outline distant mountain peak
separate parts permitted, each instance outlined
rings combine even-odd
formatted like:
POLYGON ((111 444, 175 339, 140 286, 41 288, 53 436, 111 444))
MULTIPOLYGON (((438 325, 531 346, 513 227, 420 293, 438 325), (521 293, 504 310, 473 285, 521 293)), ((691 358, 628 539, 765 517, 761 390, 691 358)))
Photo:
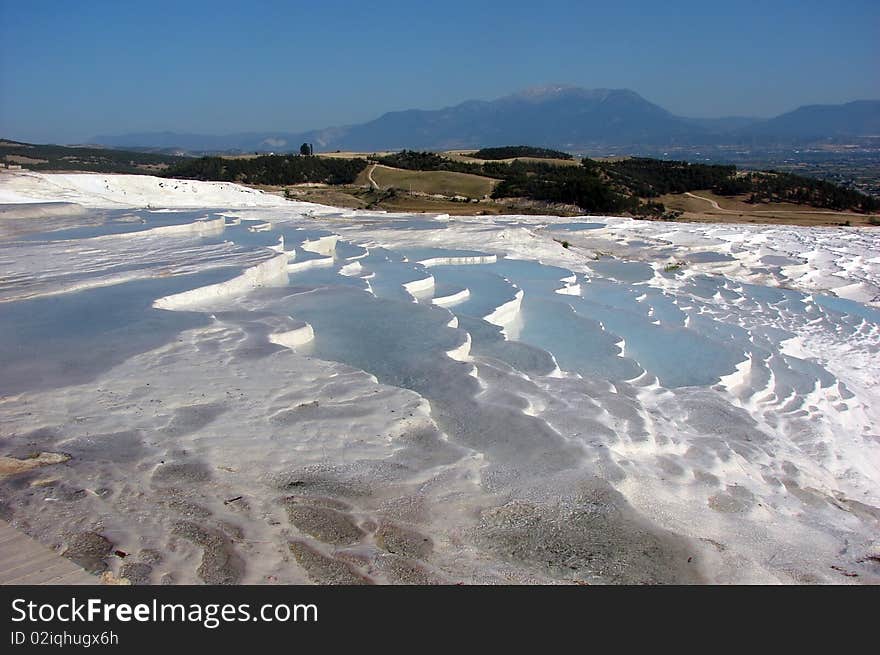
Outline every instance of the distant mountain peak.
POLYGON ((527 88, 495 100, 471 100, 437 110, 415 109, 389 112, 367 123, 292 134, 268 131, 221 136, 174 134, 169 132, 96 138, 91 141, 109 146, 177 148, 194 152, 217 151, 295 151, 302 142, 314 143, 322 150, 345 150, 368 151, 410 149, 441 150, 523 144, 574 151, 601 144, 617 147, 797 142, 836 137, 880 135, 880 102, 858 101, 840 105, 817 105, 802 107, 771 119, 739 117, 693 119, 677 116, 629 89, 585 88, 560 82, 527 88))
POLYGON ((558 95, 576 90, 584 90, 581 88, 573 85, 565 84, 548 84, 529 87, 511 95, 526 98, 542 98, 555 95, 558 95))
POLYGON ((603 101, 613 96, 630 98, 647 102, 644 98, 634 91, 628 89, 588 88, 567 84, 550 84, 526 88, 507 97, 509 98, 542 101, 560 98, 576 98, 593 101, 603 101))

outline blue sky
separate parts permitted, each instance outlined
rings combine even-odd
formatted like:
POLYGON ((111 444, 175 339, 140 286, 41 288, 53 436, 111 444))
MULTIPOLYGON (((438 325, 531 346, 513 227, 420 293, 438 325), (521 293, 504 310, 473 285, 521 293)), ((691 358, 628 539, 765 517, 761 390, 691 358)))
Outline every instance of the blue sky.
POLYGON ((236 0, 211 2, 0 0, 0 136, 40 142, 79 143, 96 134, 167 130, 217 134, 267 130, 293 131, 366 121, 392 109, 444 107, 471 98, 491 99, 529 86, 566 82, 587 87, 631 88, 675 113, 693 116, 747 115, 770 116, 808 103, 834 103, 880 96, 880 1, 674 1, 501 1, 369 2, 236 0))

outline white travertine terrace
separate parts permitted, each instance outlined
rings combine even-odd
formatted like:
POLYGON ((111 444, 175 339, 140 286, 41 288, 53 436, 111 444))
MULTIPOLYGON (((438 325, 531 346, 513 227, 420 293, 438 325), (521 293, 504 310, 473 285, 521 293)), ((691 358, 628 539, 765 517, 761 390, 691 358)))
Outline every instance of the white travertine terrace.
POLYGON ((467 299, 470 295, 470 291, 466 288, 449 295, 438 297, 435 296, 432 300, 433 305, 448 306, 457 304, 467 299))
POLYGON ((302 247, 305 250, 319 254, 326 255, 332 254, 338 240, 338 235, 330 235, 314 240, 307 240, 303 242, 302 247))
POLYGON ((269 341, 290 348, 296 348, 309 343, 314 340, 314 332, 311 326, 307 323, 300 327, 283 332, 274 333, 269 335, 269 341))
POLYGON ((226 297, 244 293, 255 288, 274 285, 286 284, 288 269, 288 255, 280 254, 245 270, 242 274, 228 281, 197 288, 177 294, 156 299, 153 304, 156 308, 170 310, 177 310, 210 303, 226 297))
POLYGON ((515 319, 519 312, 524 294, 523 290, 518 290, 515 295, 514 299, 502 304, 489 314, 483 317, 487 322, 504 327, 515 319))
POLYGON ((403 288, 406 289, 409 293, 414 295, 434 288, 434 277, 429 275, 427 277, 409 282, 403 283, 403 288))
MULTIPOLYGON (((33 452, 64 453, 69 459, 0 479, 11 520, 45 543, 61 543, 80 532, 98 532, 132 557, 148 582, 418 582, 601 582, 880 583, 880 395, 880 231, 865 229, 648 222, 616 217, 485 216, 455 217, 360 212, 300 203, 232 184, 181 181, 142 176, 0 173, 0 456, 21 459, 33 452), (554 240, 568 224, 592 224, 566 233, 567 249, 554 240)), ((106 563, 117 575, 135 575, 117 558, 106 563)))
POLYGON ((301 272, 313 268, 332 266, 334 262, 333 257, 319 257, 298 262, 294 261, 287 265, 287 272, 292 273, 301 272))
POLYGON ((483 256, 461 256, 439 257, 433 257, 417 262, 426 267, 445 265, 460 265, 487 264, 494 263, 498 260, 496 255, 487 255, 483 256))

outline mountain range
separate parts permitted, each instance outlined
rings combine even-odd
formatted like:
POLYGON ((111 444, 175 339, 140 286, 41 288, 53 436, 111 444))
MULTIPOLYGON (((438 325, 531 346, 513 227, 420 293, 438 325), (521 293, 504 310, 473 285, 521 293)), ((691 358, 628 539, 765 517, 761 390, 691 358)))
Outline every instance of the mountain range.
POLYGON ((747 144, 757 145, 880 136, 880 100, 861 100, 838 105, 810 105, 767 119, 745 117, 691 118, 677 116, 628 89, 587 89, 571 86, 559 85, 530 89, 490 101, 471 100, 439 110, 409 110, 389 112, 367 123, 295 133, 275 132, 251 132, 223 136, 156 132, 94 137, 91 143, 111 147, 196 152, 283 152, 296 151, 303 142, 313 143, 315 152, 341 150, 368 151, 410 149, 446 150, 517 144, 526 144, 574 151, 596 145, 637 146, 747 144))

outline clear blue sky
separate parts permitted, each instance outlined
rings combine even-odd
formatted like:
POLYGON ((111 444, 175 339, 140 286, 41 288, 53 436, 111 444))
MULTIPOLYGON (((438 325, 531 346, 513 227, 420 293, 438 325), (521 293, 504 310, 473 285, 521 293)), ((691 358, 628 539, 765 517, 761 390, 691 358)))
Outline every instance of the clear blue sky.
POLYGON ((747 115, 770 116, 807 103, 834 103, 880 96, 880 0, 650 1, 434 1, 210 1, 0 0, 0 136, 40 142, 79 143, 96 134, 167 130, 217 134, 269 130, 293 131, 366 121, 390 109, 443 107, 471 98, 490 99, 530 86, 560 82, 589 87, 631 88, 675 113, 693 116, 747 115))

